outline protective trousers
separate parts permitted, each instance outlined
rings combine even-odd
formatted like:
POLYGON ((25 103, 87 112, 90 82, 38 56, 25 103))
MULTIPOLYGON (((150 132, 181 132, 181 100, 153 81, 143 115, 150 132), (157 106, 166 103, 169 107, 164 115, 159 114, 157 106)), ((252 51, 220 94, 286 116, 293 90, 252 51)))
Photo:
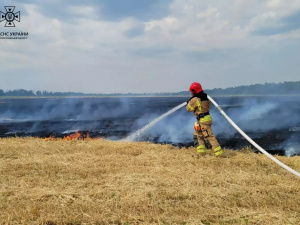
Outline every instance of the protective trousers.
POLYGON ((216 156, 221 155, 223 152, 221 148, 212 131, 211 125, 203 124, 200 123, 200 129, 199 131, 195 130, 195 133, 197 136, 198 143, 197 150, 199 153, 203 153, 207 151, 206 150, 204 139, 206 139, 211 145, 214 152, 216 156))

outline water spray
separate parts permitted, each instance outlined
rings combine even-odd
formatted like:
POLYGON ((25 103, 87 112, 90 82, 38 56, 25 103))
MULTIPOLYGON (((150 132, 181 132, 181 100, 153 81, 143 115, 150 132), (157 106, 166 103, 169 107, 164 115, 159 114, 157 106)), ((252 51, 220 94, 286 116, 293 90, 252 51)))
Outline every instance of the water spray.
POLYGON ((233 127, 255 147, 261 152, 273 161, 288 171, 292 173, 300 178, 300 173, 294 170, 283 163, 271 155, 261 147, 255 142, 245 133, 233 122, 221 108, 210 96, 207 96, 209 100, 213 103, 220 112, 229 122, 233 127))
POLYGON ((155 125, 158 122, 174 112, 178 110, 187 104, 186 102, 183 103, 177 106, 165 113, 159 117, 155 119, 148 124, 142 128, 138 130, 121 141, 134 141, 139 140, 140 136, 145 132, 155 125))

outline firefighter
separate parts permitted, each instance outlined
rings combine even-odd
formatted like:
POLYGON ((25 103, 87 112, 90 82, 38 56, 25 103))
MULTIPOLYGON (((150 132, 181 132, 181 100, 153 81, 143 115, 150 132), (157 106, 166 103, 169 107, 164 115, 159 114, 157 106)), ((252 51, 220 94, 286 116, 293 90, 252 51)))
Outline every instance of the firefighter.
POLYGON ((209 112, 210 108, 210 102, 207 97, 207 94, 203 92, 201 84, 197 82, 191 84, 189 91, 191 92, 192 96, 187 102, 186 108, 188 112, 193 112, 197 119, 194 125, 195 130, 194 137, 194 144, 196 139, 198 140, 197 153, 205 153, 206 149, 204 139, 210 142, 215 155, 218 156, 224 152, 221 148, 212 131, 211 124, 212 126, 212 118, 209 112))

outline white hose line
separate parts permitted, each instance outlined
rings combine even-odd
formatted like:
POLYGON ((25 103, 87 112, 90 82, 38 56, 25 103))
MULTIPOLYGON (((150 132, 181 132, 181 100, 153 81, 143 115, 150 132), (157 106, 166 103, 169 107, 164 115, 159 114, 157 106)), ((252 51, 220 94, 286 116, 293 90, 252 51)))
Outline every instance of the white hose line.
POLYGON ((277 159, 271 155, 261 147, 255 142, 245 133, 233 122, 221 108, 210 96, 207 96, 209 100, 213 103, 220 112, 229 122, 239 133, 243 136, 254 146, 261 152, 273 161, 288 171, 292 173, 300 178, 300 173, 294 170, 277 159))

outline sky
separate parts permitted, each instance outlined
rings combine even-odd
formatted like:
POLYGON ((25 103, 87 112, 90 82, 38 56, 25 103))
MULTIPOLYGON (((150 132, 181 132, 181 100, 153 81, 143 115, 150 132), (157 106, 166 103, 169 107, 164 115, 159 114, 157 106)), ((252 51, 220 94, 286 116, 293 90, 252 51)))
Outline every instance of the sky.
POLYGON ((71 91, 89 93, 141 93, 186 91, 192 82, 201 82, 203 89, 222 88, 269 82, 300 81, 300 0, 294 0, 169 0, 56 0, 1 0, 0 11, 6 12, 4 6, 15 6, 15 12, 21 11, 21 22, 14 21, 16 27, 4 27, 6 21, 0 22, 0 32, 28 32, 28 39, 24 40, 0 39, 0 89, 7 90, 17 89, 57 91, 71 91))

